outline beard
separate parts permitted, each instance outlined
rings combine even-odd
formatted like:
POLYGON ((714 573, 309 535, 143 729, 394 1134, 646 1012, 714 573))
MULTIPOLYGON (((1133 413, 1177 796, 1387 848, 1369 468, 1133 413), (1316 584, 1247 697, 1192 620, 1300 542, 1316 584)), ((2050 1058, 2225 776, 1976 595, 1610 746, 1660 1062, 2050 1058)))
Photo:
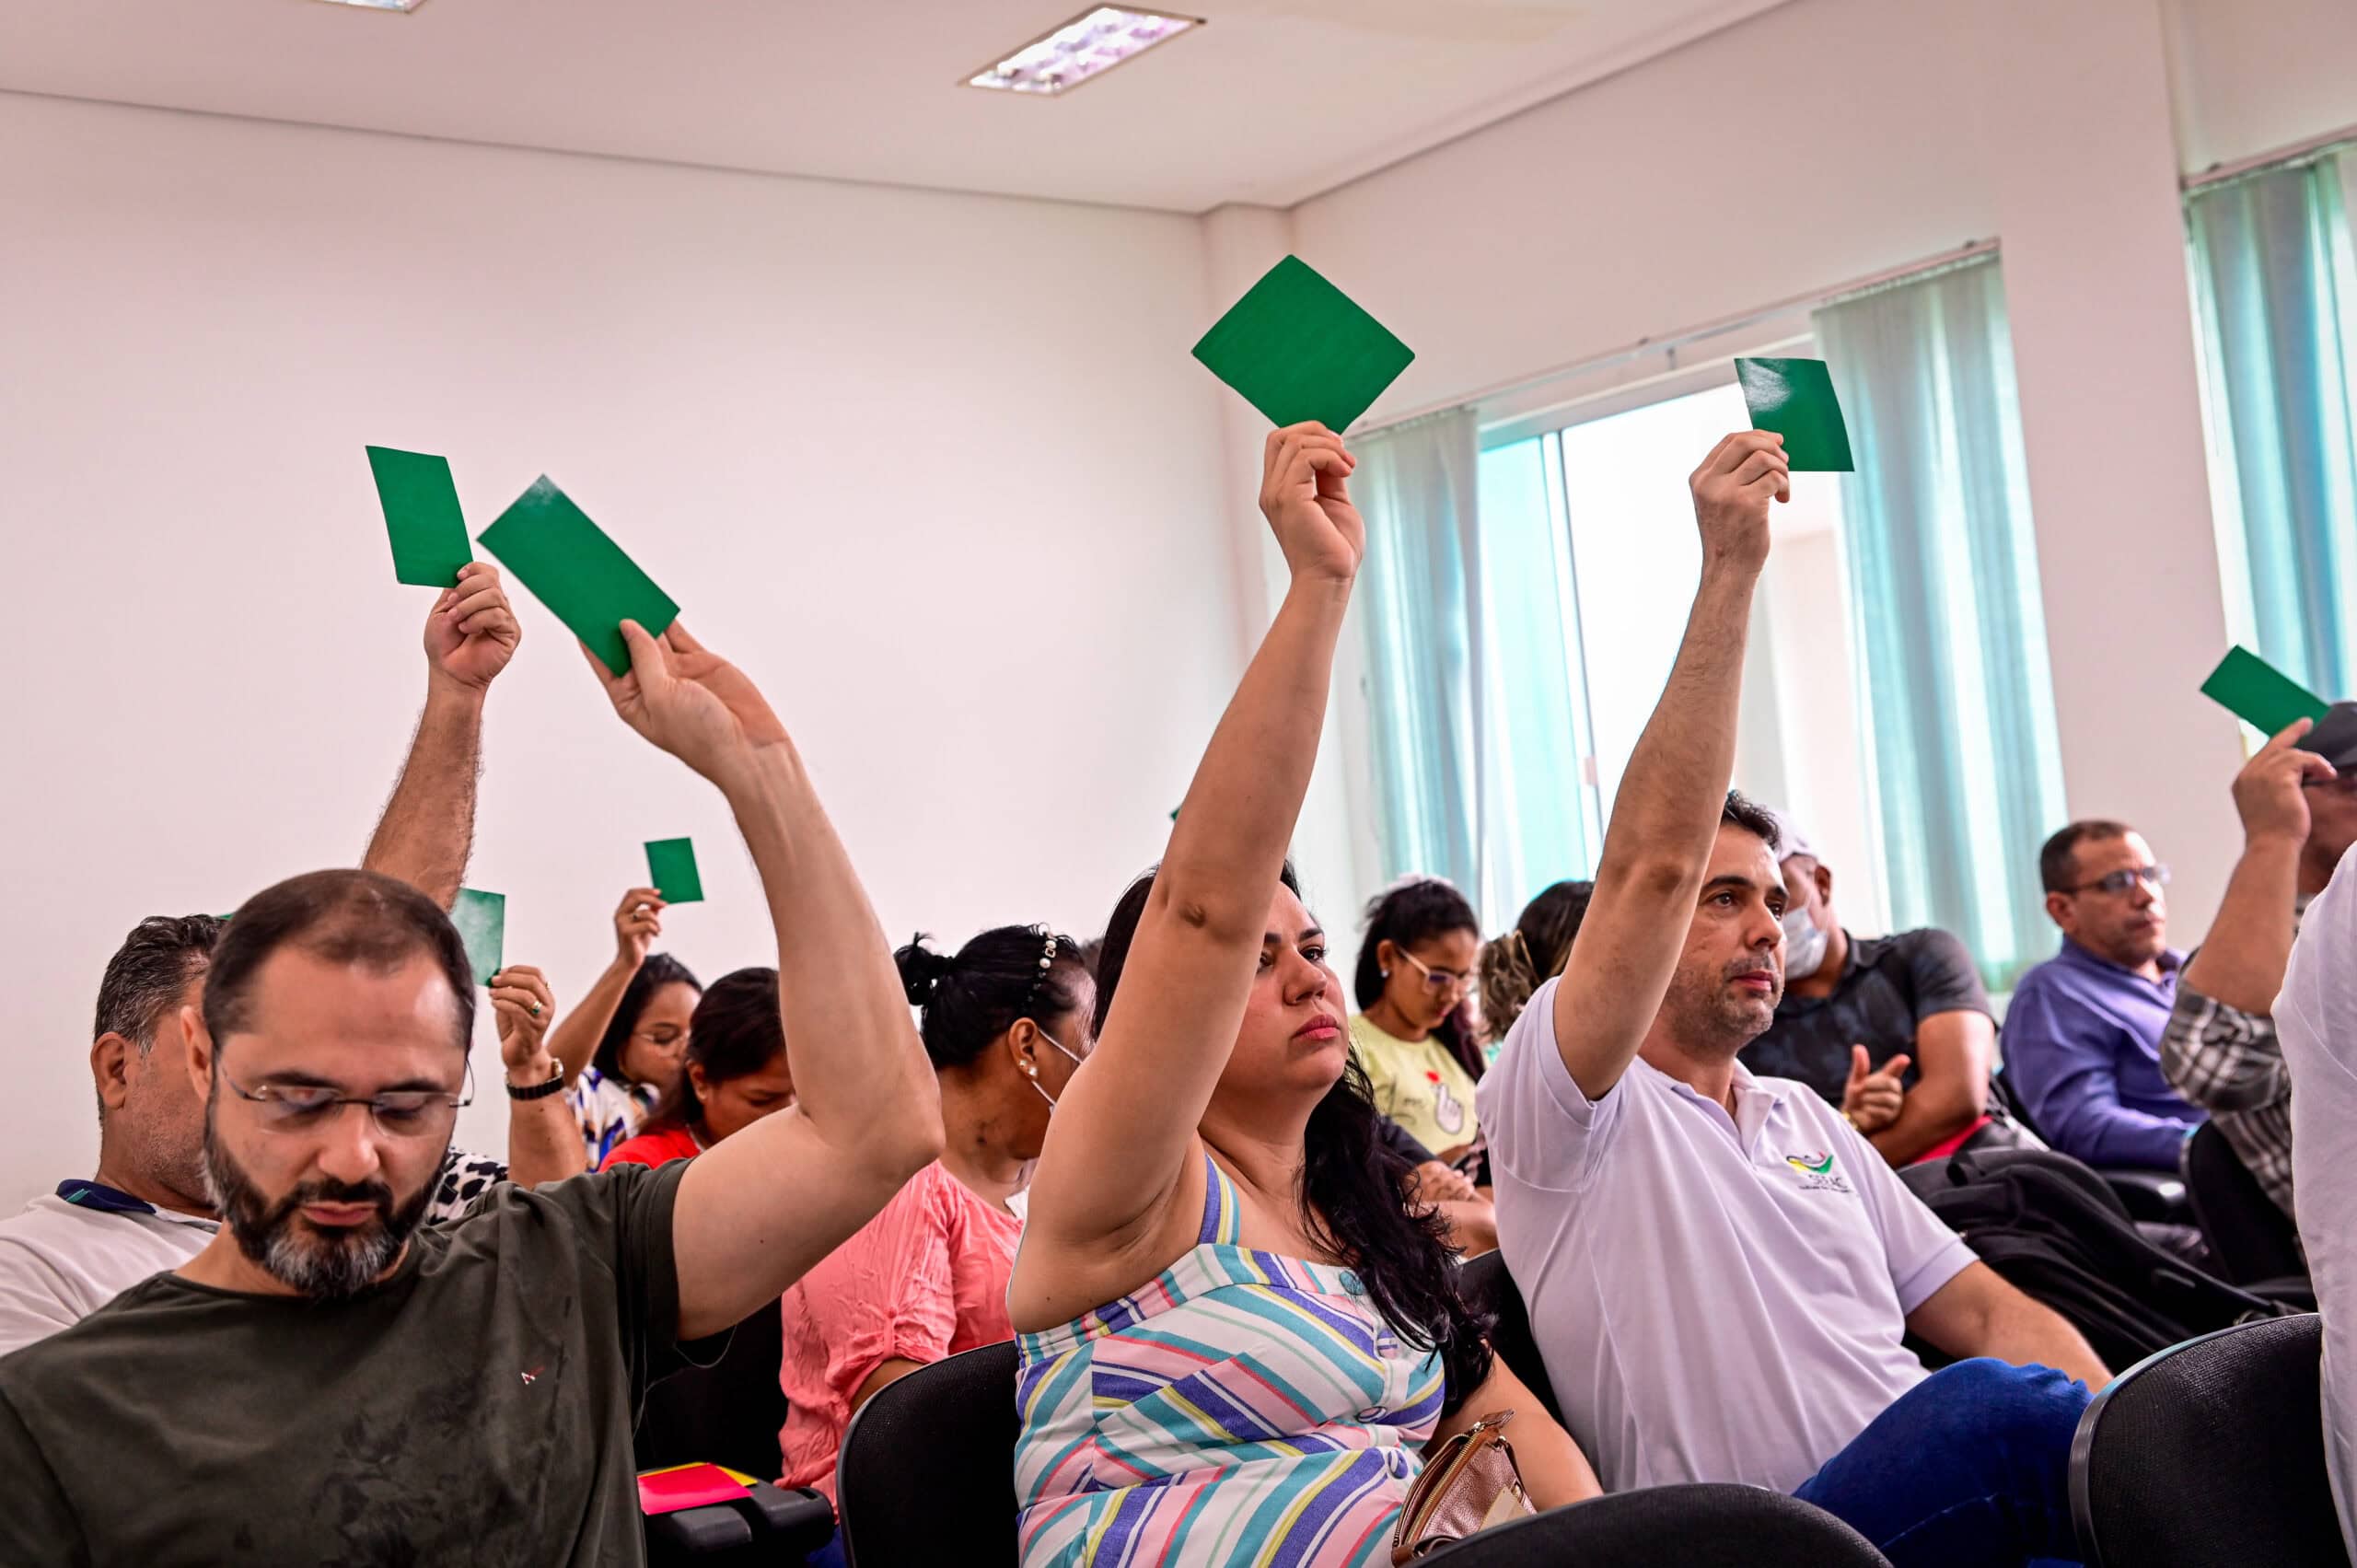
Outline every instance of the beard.
POLYGON ((1782 999, 1783 981, 1780 970, 1775 990, 1765 997, 1739 995, 1731 989, 1736 976, 1761 969, 1777 970, 1772 961, 1752 954, 1722 965, 1699 961, 1680 963, 1664 1002, 1677 1040, 1687 1046, 1713 1053, 1735 1054, 1771 1025, 1775 1007, 1782 999))
POLYGON ((274 1202, 266 1199, 216 1138, 213 1117, 207 1112, 203 1147, 204 1180, 213 1204, 247 1258, 289 1288, 311 1299, 345 1300, 368 1288, 396 1259, 423 1219, 435 1188, 431 1180, 397 1206, 390 1188, 380 1182, 352 1184, 325 1179, 301 1184, 274 1202), (323 1231, 310 1225, 298 1212, 304 1204, 317 1202, 374 1204, 377 1216, 361 1225, 323 1231))

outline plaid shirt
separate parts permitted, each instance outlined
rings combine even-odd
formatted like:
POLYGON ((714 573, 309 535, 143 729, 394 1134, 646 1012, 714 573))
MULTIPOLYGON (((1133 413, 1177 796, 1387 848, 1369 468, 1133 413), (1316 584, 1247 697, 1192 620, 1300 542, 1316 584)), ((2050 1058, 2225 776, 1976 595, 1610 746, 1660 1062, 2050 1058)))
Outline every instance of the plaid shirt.
POLYGON ((2292 1083, 2272 1018, 2266 1015, 2247 1012, 2203 994, 2182 982, 2159 1047, 2162 1069, 2170 1085, 2189 1101, 2206 1109, 2247 1168, 2287 1215, 2293 1212, 2291 1102, 2292 1083))

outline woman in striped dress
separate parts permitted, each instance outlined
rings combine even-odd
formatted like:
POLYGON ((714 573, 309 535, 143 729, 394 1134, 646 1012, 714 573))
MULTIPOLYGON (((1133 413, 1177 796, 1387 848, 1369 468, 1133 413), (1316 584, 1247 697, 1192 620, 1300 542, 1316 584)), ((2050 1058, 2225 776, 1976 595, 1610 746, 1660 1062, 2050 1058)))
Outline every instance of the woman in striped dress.
POLYGON ((1260 501, 1292 571, 1292 588, 1213 739, 1178 819, 1165 863, 1120 900, 1098 960, 1096 1050, 1060 1096, 1038 1169, 1008 1298, 1021 1353, 1016 1474, 1023 1568, 1351 1568, 1389 1562, 1390 1534, 1426 1445, 1505 1409, 1527 1491, 1541 1508, 1595 1496, 1597 1482, 1572 1440, 1488 1349, 1459 1295, 1437 1216, 1402 1204, 1404 1161, 1383 1145, 1364 1075, 1350 1064, 1341 987, 1284 859, 1318 743, 1334 647, 1365 540, 1345 483, 1353 464, 1339 437, 1315 424, 1271 435, 1260 501))

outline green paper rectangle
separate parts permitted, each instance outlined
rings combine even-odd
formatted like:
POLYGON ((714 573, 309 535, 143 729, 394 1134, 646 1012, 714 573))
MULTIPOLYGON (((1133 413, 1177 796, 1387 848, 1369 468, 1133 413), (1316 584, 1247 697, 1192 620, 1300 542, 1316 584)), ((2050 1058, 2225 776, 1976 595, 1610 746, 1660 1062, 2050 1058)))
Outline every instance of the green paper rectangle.
POLYGON ((459 570, 472 560, 462 512, 448 463, 443 457, 372 446, 366 447, 391 543, 398 583, 447 588, 455 585, 459 570))
POLYGON ((650 842, 645 844, 649 868, 649 883, 659 892, 668 905, 701 901, 703 896, 691 839, 681 839, 650 842))
POLYGON ((1297 257, 1288 255, 1254 285, 1193 348, 1193 355, 1281 428, 1315 419, 1339 434, 1365 411, 1414 360, 1414 353, 1347 296, 1297 257))
POLYGON ((628 649, 619 629, 622 620, 634 620, 651 634, 661 635, 678 616, 679 607, 547 476, 541 476, 479 537, 481 542, 617 676, 630 668, 628 649))
POLYGON ((1738 378, 1756 429, 1782 434, 1792 471, 1854 471, 1854 464, 1845 424, 1826 361, 1802 358, 1738 358, 1736 362, 1738 378))
POLYGON ((462 938, 476 984, 486 986, 504 966, 504 930, 505 896, 462 887, 450 912, 450 918, 462 938))
POLYGON ((2328 710, 2328 704, 2247 649, 2234 645, 2200 687, 2200 691, 2262 733, 2272 736, 2304 716, 2321 723, 2328 710))

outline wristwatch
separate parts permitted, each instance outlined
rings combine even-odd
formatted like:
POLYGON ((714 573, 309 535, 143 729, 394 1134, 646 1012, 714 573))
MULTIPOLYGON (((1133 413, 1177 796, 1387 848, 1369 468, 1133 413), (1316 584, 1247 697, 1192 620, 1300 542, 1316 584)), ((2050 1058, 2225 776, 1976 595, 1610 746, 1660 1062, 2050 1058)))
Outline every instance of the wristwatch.
POLYGON ((541 1099, 561 1092, 567 1084, 562 1063, 552 1064, 552 1075, 544 1081, 528 1087, 518 1088, 512 1083, 503 1079, 508 1097, 513 1100, 525 1101, 541 1099))

